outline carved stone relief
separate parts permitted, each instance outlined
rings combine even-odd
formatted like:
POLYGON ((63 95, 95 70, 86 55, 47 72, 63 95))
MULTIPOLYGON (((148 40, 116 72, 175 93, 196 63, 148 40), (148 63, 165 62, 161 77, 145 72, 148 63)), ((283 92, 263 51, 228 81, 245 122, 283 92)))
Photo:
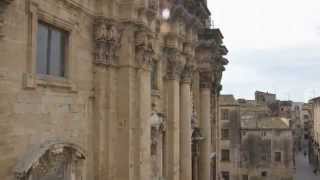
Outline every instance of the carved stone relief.
POLYGON ((145 65, 149 67, 150 66, 155 54, 153 47, 152 37, 145 32, 143 31, 138 31, 136 34, 135 38, 136 54, 136 60, 139 66, 145 66, 145 65))
POLYGON ((181 74, 183 70, 183 64, 181 60, 182 57, 181 56, 180 52, 177 51, 179 50, 173 49, 168 49, 166 53, 167 57, 167 78, 170 79, 176 79, 174 80, 180 79, 181 74))
POLYGON ((120 47, 121 36, 122 32, 121 31, 113 21, 106 19, 102 18, 98 18, 95 23, 95 32, 94 34, 96 46, 95 53, 95 62, 96 64, 109 65, 113 65, 117 63, 117 56, 118 58, 117 52, 120 47))
POLYGON ((0 0, 0 37, 1 39, 4 35, 3 29, 5 24, 4 14, 7 7, 7 6, 11 4, 14 0, 0 0))
POLYGON ((34 150, 18 163, 15 169, 16 180, 71 180, 73 176, 74 178, 79 179, 83 178, 82 173, 84 154, 76 149, 73 148, 77 147, 75 145, 62 143, 58 144, 53 143, 49 143, 42 146, 38 150, 34 150))

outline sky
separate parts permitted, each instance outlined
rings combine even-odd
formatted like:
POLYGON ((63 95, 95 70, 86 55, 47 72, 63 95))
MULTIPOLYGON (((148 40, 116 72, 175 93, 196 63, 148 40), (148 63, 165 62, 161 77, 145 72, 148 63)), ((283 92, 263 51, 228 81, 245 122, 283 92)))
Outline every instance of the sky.
POLYGON ((236 98, 242 98, 253 99, 255 90, 265 91, 277 94, 278 99, 305 102, 311 98, 316 96, 320 96, 320 0, 207 0, 209 8, 212 13, 212 20, 215 28, 220 28, 224 36, 224 43, 230 51, 226 58, 230 61, 224 73, 222 82, 223 86, 222 94, 234 94, 236 98))

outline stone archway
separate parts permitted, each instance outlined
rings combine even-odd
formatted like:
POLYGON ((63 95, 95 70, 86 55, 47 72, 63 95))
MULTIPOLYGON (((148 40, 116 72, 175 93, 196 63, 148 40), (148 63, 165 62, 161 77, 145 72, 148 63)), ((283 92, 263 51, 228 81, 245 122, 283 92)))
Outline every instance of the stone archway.
POLYGON ((85 153, 80 147, 75 144, 55 141, 43 145, 37 148, 30 153, 26 154, 26 156, 20 161, 18 163, 14 172, 15 172, 16 180, 83 180, 83 175, 84 161, 86 157, 85 153))

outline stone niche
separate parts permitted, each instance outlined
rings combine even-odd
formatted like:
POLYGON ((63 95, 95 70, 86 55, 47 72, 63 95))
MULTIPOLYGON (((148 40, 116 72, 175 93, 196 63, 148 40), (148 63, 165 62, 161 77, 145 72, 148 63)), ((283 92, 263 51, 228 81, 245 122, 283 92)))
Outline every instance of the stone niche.
POLYGON ((64 143, 50 143, 41 147, 29 154, 24 157, 17 165, 15 172, 16 180, 83 180, 83 170, 85 155, 83 151, 77 146, 72 144, 64 143))

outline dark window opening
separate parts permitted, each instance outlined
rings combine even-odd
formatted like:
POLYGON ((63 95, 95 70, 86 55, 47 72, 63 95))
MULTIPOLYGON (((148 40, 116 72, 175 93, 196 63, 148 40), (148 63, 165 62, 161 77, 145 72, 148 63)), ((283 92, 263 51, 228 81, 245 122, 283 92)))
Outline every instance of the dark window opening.
POLYGON ((229 129, 222 129, 221 135, 222 134, 221 136, 223 140, 228 140, 229 138, 229 129))
POLYGON ((221 172, 222 176, 222 179, 225 180, 230 180, 230 173, 226 171, 222 171, 224 172, 221 172))
POLYGON ((157 80, 158 78, 158 66, 157 62, 153 61, 152 60, 151 69, 151 89, 153 90, 157 90, 158 88, 157 80))
POLYGON ((230 151, 226 149, 223 149, 221 152, 221 161, 230 161, 230 151))
POLYGON ((266 177, 267 176, 267 172, 265 171, 264 170, 261 174, 262 177, 266 177))
POLYGON ((242 175, 242 180, 249 180, 249 179, 248 175, 242 175))
POLYGON ((275 161, 277 162, 281 162, 281 158, 282 160, 281 156, 281 152, 275 152, 275 161))

